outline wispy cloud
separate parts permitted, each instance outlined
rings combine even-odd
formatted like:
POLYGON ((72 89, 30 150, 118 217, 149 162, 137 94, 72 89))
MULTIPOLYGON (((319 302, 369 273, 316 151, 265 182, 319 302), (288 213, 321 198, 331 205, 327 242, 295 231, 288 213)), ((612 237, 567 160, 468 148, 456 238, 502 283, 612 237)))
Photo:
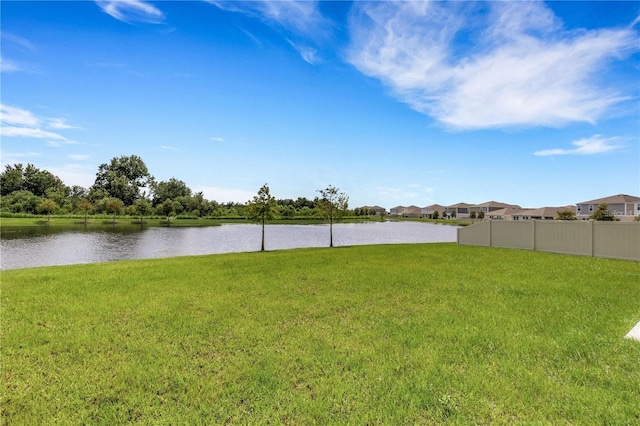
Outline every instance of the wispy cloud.
POLYGON ((539 156, 574 155, 591 155, 604 153, 618 150, 625 147, 615 142, 621 138, 617 137, 605 138, 600 135, 595 135, 589 138, 585 138, 571 142, 575 148, 566 149, 558 148, 543 150, 535 152, 534 155, 539 156))
POLYGON ((37 50, 34 44, 26 38, 19 35, 3 31, 0 33, 0 37, 4 40, 24 50, 34 51, 37 50))
POLYGON ((67 124, 65 120, 61 118, 53 118, 43 119, 38 117, 29 111, 18 107, 0 104, 0 135, 6 138, 11 137, 41 139, 45 140, 49 146, 54 146, 54 147, 71 144, 75 144, 78 142, 71 140, 59 133, 44 129, 43 127, 56 130, 77 129, 77 127, 67 124))
MULTIPOLYGON (((283 29, 288 33, 287 40, 307 63, 314 64, 319 63, 318 47, 314 47, 328 36, 332 24, 320 12, 317 1, 275 0, 249 1, 229 1, 207 0, 207 2, 227 11, 241 13, 260 19, 268 25, 274 25, 283 29)), ((242 28, 241 30, 259 44, 259 40, 242 28)))
POLYGON ((210 140, 216 142, 220 142, 220 143, 224 142, 224 139, 221 137, 211 137, 210 140))
POLYGON ((314 47, 297 44, 290 40, 287 40, 292 47, 297 51, 304 61, 308 62, 309 64, 314 65, 321 61, 320 60, 318 54, 318 50, 314 47))
POLYGON ((177 151, 181 151, 177 148, 172 146, 165 145, 162 145, 161 148, 165 150, 177 151))
POLYGON ((29 111, 20 108, 7 105, 3 104, 0 104, 0 120, 3 124, 25 126, 37 126, 39 123, 39 119, 33 114, 29 111))
POLYGON ((42 155, 41 153, 32 151, 28 152, 8 152, 2 151, 0 155, 1 160, 2 164, 10 164, 19 163, 27 159, 35 157, 41 157, 42 155))
POLYGON ((66 156, 73 160, 80 161, 84 161, 90 158, 90 155, 86 154, 70 154, 66 156))
POLYGON ((392 89, 394 95, 417 111, 430 115, 451 128, 474 129, 516 126, 555 126, 578 121, 593 123, 626 97, 613 89, 601 87, 594 78, 610 61, 638 50, 637 32, 630 28, 586 30, 572 32, 564 31, 558 18, 541 2, 404 2, 355 2, 350 21, 351 42, 348 52, 349 61, 364 74, 379 79, 392 89))
POLYGON ((72 125, 68 123, 65 119, 59 118, 51 118, 53 119, 49 119, 47 124, 49 128, 61 130, 70 129, 81 129, 81 127, 72 125))
POLYGON ((163 23, 165 18, 163 12, 151 4, 144 1, 136 0, 100 0, 95 2, 104 12, 116 19, 128 23, 139 22, 155 24, 159 24, 163 23))
POLYGON ((90 187, 95 181, 95 174, 96 166, 91 164, 65 164, 61 166, 49 166, 45 168, 58 177, 69 186, 75 185, 79 185, 86 188, 90 187))
POLYGON ((0 57, 0 72, 7 73, 23 71, 22 67, 17 64, 16 62, 9 60, 4 57, 0 57))

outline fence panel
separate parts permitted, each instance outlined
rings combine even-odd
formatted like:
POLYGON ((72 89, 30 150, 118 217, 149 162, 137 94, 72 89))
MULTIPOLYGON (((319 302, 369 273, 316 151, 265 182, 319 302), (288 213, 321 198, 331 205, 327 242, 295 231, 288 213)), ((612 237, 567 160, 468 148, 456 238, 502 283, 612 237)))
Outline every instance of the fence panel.
POLYGON ((570 222, 554 221, 536 221, 535 249, 541 251, 592 256, 592 222, 586 221, 574 221, 570 222))
POLYGON ((485 221, 465 228, 459 228, 457 236, 458 244, 467 245, 486 246, 490 246, 490 228, 493 224, 489 221, 485 221))
POLYGON ((533 250, 534 248, 534 238, 533 229, 534 223, 531 221, 503 221, 495 222, 491 221, 491 245, 495 247, 514 248, 533 250))
POLYGON ((640 260, 640 223, 628 222, 594 222, 593 251, 593 256, 631 260, 640 260))
POLYGON ((513 248, 620 259, 640 261, 640 222, 634 222, 557 221, 489 221, 458 229, 458 244, 513 248))

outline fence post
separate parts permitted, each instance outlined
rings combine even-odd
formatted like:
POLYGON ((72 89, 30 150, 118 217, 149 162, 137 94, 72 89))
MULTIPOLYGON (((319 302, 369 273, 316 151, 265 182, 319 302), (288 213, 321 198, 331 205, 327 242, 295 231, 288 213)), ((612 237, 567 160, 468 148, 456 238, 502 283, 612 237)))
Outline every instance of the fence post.
POLYGON ((595 239, 594 234, 594 221, 593 219, 589 219, 589 230, 591 235, 590 236, 590 245, 591 245, 590 249, 590 253, 591 257, 594 257, 594 245, 595 239))
POLYGON ((536 221, 534 218, 532 221, 532 230, 533 234, 532 239, 533 247, 533 251, 536 251, 536 221))
POLYGON ((491 225, 492 221, 493 220, 489 219, 488 224, 488 246, 491 247, 492 247, 492 227, 491 225))

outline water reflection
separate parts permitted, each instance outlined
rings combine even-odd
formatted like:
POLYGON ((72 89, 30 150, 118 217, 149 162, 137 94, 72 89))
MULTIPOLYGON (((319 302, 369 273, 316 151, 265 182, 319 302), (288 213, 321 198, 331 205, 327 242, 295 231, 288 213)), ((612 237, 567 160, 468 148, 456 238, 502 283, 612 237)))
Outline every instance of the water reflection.
MULTIPOLYGON (((2 228, 0 269, 12 269, 29 267, 101 262, 126 259, 158 258, 178 256, 253 251, 260 250, 261 229, 259 225, 242 224, 209 227, 187 228, 176 228, 154 227, 141 229, 135 226, 106 228, 99 231, 71 230, 60 230, 44 227, 2 228)), ((334 224, 334 246, 373 244, 445 242, 454 242, 456 238, 456 228, 451 226, 412 222, 380 222, 361 224, 334 224)), ((329 225, 268 225, 265 230, 265 249, 270 250, 311 247, 323 247, 329 244, 329 225)))

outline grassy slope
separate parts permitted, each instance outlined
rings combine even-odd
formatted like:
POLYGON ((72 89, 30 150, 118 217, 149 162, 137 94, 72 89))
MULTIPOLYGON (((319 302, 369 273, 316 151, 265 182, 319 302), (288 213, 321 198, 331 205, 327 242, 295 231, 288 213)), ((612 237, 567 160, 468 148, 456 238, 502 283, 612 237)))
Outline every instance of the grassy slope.
POLYGON ((510 250, 435 244, 314 249, 147 260, 2 272, 2 422, 8 424, 114 424, 128 421, 169 424, 347 423, 351 424, 482 423, 587 423, 632 424, 640 421, 640 343, 622 338, 640 318, 639 263, 510 250))

